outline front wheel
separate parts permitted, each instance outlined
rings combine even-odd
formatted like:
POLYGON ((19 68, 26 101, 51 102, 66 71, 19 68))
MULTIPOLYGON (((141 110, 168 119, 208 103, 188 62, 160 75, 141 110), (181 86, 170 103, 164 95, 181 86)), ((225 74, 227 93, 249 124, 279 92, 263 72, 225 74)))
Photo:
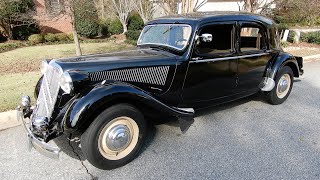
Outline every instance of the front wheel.
POLYGON ((288 97, 290 94, 292 89, 293 81, 293 72, 291 68, 287 66, 286 66, 279 70, 275 80, 276 85, 274 89, 271 91, 267 93, 267 98, 268 102, 274 105, 282 104, 288 97))
POLYGON ((119 104, 111 107, 102 112, 92 123, 81 137, 81 147, 84 154, 88 161, 97 168, 104 169, 113 169, 125 165, 134 159, 139 152, 143 144, 146 134, 146 123, 142 114, 133 106, 126 104, 119 104))

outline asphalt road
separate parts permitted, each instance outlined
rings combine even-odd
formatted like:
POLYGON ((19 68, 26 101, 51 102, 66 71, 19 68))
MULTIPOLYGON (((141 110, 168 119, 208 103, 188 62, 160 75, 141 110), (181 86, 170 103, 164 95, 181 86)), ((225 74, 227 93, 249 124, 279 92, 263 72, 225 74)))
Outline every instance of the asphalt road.
MULTIPOLYGON (((24 138, 21 127, 17 127, 0 132, 0 179, 90 179, 92 176, 97 179, 226 179, 320 179, 320 61, 305 64, 305 75, 294 83, 293 91, 287 101, 283 105, 274 106, 267 104, 261 95, 257 95, 238 101, 206 110, 200 113, 194 124, 185 135, 181 133, 174 123, 156 126, 143 151, 138 158, 126 166, 110 171, 103 171, 95 168, 84 160, 84 164, 92 175, 90 176, 80 161, 62 153, 62 160, 58 161, 46 158, 34 151, 30 152, 26 151, 24 138)), ((71 146, 64 144, 66 148, 71 146)))

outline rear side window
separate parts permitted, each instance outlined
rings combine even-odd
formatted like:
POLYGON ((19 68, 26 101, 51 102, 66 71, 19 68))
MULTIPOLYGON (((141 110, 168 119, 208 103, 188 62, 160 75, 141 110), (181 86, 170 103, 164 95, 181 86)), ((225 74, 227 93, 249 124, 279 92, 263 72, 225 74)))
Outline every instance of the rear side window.
POLYGON ((247 51, 251 51, 262 50, 266 48, 265 37, 265 36, 262 29, 261 28, 253 27, 242 27, 241 29, 240 36, 241 40, 240 45, 240 50, 243 52, 247 51))

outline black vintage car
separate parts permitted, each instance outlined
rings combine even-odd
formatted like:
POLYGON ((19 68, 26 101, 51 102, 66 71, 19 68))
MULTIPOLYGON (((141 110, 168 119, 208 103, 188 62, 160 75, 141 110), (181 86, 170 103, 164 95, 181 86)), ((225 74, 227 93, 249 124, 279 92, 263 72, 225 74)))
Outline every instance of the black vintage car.
POLYGON ((199 13, 173 16, 160 18, 147 23, 138 40, 136 50, 114 53, 83 56, 71 58, 48 60, 42 61, 41 70, 43 74, 36 87, 35 94, 37 98, 36 106, 32 107, 28 96, 24 96, 18 110, 18 116, 22 121, 27 133, 30 145, 43 154, 54 158, 58 157, 60 149, 48 144, 49 141, 63 134, 81 133, 81 148, 88 161, 98 168, 105 169, 111 169, 124 165, 133 160, 140 150, 146 136, 147 123, 172 118, 179 120, 181 130, 186 131, 193 122, 195 110, 236 100, 262 91, 270 103, 275 105, 283 103, 288 97, 291 91, 294 77, 299 77, 302 73, 303 58, 284 53, 279 44, 276 25, 271 19, 258 15, 234 12, 216 12, 214 13, 199 13))

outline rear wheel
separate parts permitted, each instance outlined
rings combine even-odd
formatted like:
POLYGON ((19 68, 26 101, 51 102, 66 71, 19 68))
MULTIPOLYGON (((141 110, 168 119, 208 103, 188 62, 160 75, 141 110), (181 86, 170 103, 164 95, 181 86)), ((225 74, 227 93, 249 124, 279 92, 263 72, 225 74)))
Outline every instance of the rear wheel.
POLYGON ((268 102, 274 105, 282 104, 288 97, 290 94, 292 89, 293 81, 293 72, 291 68, 287 66, 286 66, 279 70, 275 80, 276 85, 274 89, 271 91, 267 93, 267 98, 268 102))
POLYGON ((89 127, 81 137, 81 147, 84 154, 88 161, 96 167, 102 169, 113 169, 125 165, 134 159, 139 152, 143 144, 146 134, 146 124, 141 112, 132 106, 127 104, 120 104, 111 107, 102 112, 89 127))

